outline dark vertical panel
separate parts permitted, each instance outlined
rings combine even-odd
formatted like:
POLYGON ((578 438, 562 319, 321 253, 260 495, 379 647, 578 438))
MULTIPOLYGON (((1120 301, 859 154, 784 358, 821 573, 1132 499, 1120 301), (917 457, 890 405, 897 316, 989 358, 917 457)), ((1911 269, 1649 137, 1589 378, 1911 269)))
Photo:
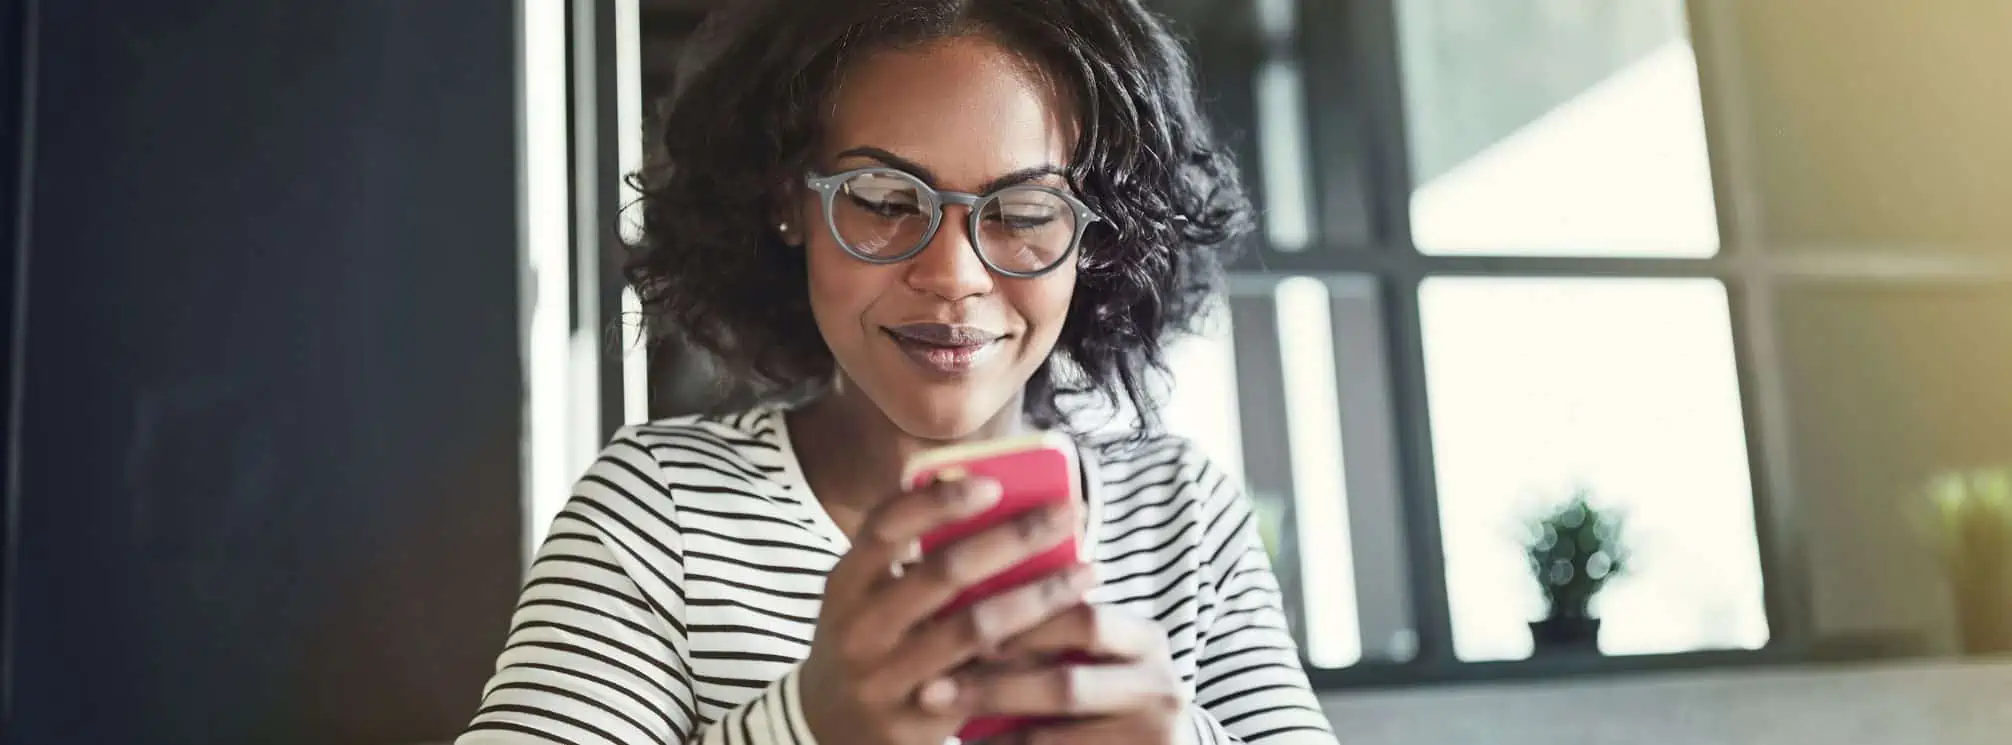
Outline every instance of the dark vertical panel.
POLYGON ((0 435, 0 491, 4 498, 4 511, 0 511, 0 732, 6 732, 12 719, 13 687, 13 623, 15 615, 15 528, 18 503, 15 477, 18 451, 18 383, 21 361, 19 342, 23 340, 21 304, 25 298, 22 269, 27 259, 24 188, 33 163, 29 156, 33 133, 25 126, 33 95, 28 83, 34 67, 32 0, 0 0, 0 247, 0 328, 4 341, 0 354, 5 356, 4 377, 0 377, 0 435))
POLYGON ((1302 0, 1301 19, 1309 101, 1310 137, 1320 189, 1323 236, 1350 247, 1366 245, 1412 251, 1409 212, 1412 184, 1402 86, 1395 0, 1302 0))
POLYGON ((1318 199, 1319 236, 1329 244, 1355 249, 1375 247, 1387 232, 1380 223, 1380 200, 1402 198, 1407 205, 1409 195, 1380 194, 1375 180, 1381 160, 1393 158, 1406 164, 1404 151, 1380 153, 1374 136, 1378 123, 1373 106, 1386 77, 1395 78, 1395 42, 1380 37, 1394 34, 1394 26, 1378 27, 1365 18, 1364 3, 1341 0, 1300 0, 1300 43, 1307 97, 1308 138, 1318 199))
POLYGON ((514 3, 273 3, 262 0, 68 0, 43 7, 38 147, 21 501, 15 743, 399 743, 447 738, 468 715, 499 644, 519 576, 521 367, 518 340, 514 3))

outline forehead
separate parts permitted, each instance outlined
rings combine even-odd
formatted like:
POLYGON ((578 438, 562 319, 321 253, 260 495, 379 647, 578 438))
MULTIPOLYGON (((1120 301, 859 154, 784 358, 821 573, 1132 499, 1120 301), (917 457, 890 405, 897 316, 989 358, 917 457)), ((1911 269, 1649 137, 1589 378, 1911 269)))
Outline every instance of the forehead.
POLYGON ((837 89, 821 155, 826 159, 854 147, 876 147, 900 155, 935 172, 945 188, 969 188, 999 175, 1039 165, 1066 165, 1075 140, 1075 113, 1058 85, 1026 58, 982 36, 962 36, 914 47, 878 51, 854 63, 837 89))

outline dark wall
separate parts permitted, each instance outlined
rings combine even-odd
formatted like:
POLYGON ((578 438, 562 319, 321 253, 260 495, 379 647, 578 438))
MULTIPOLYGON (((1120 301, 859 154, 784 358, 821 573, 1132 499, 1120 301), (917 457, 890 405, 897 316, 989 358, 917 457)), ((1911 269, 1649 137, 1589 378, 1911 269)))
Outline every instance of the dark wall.
POLYGON ((23 745, 218 743, 400 743, 446 739, 466 720, 500 643, 520 569, 520 390, 513 2, 68 0, 41 3, 40 141, 35 152, 19 522, 13 705, 6 741, 23 745))
POLYGON ((0 407, 0 495, 5 495, 4 510, 0 510, 0 738, 4 738, 12 697, 10 630, 13 616, 13 532, 15 493, 12 483, 14 456, 12 430, 17 420, 13 393, 18 376, 14 360, 15 340, 21 336, 16 328, 19 266, 22 253, 20 196, 26 172, 23 156, 27 153, 23 129, 27 51, 24 42, 28 39, 26 3, 22 0, 0 0, 0 345, 0 407))

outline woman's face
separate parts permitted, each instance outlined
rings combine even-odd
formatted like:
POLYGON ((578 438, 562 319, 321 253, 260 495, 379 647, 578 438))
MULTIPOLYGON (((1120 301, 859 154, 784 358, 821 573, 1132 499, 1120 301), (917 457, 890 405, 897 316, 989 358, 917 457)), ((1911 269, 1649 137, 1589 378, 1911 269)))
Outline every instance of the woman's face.
MULTIPOLYGON (((864 394, 897 426, 912 436, 941 440, 967 437, 997 417, 1019 417, 1022 387, 1053 350, 1070 304, 1077 276, 1074 254, 1046 275, 1018 279, 993 273, 974 251, 967 206, 945 206, 941 227, 914 258, 895 264, 872 264, 850 256, 829 230, 820 197, 807 189, 785 238, 807 250, 811 311, 836 360, 847 395, 864 394)), ((1027 183, 1069 190, 1061 174, 1074 143, 1074 116, 1049 81, 1021 57, 982 37, 960 37, 916 48, 881 52, 858 62, 848 71, 837 96, 817 168, 827 174, 865 167, 897 167, 939 190, 979 194, 1008 184, 1027 183)), ((991 236, 996 219, 980 230, 991 236)))

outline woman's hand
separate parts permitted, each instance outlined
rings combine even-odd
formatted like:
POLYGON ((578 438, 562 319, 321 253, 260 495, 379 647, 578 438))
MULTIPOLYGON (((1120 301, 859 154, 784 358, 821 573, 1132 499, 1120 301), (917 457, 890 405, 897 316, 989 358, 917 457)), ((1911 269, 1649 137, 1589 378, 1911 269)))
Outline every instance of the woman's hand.
POLYGON ((973 480, 940 483, 889 499, 866 517, 852 548, 829 574, 812 647, 801 669, 803 707, 810 730, 822 744, 940 745, 967 719, 952 671, 1079 602, 1094 582, 1088 566, 1078 565, 937 619, 938 611, 963 589, 1056 545, 1078 529, 1080 507, 1073 503, 1035 510, 941 549, 896 573, 892 567, 913 560, 918 537, 935 528, 982 512, 1000 498, 997 482, 973 480))
POLYGON ((1061 717, 1072 721, 1026 729, 1004 738, 1005 742, 1032 745, 1063 745, 1079 743, 1134 743, 1156 745, 1176 743, 1185 723, 1186 698, 1182 680, 1173 667, 1164 630, 1156 624, 1111 607, 1078 605, 1004 644, 995 657, 1010 660, 1051 660, 1063 655, 1086 654, 1097 662, 1016 665, 1008 669, 972 673, 963 679, 963 703, 977 715, 1061 717))

